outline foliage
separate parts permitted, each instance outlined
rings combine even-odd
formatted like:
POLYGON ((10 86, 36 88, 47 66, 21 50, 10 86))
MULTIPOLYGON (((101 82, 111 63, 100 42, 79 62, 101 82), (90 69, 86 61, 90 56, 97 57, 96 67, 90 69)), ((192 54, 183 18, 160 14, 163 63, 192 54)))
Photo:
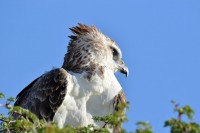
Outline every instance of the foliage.
POLYGON ((179 103, 178 105, 175 101, 172 101, 172 102, 174 106, 174 111, 179 114, 178 115, 177 118, 172 118, 166 121, 165 122, 164 126, 166 127, 170 127, 170 129, 171 133, 200 133, 200 126, 199 124, 192 121, 193 119, 194 112, 192 108, 191 107, 187 105, 182 107, 179 107, 179 103), (182 117, 185 115, 189 122, 187 122, 183 120, 182 121, 182 117))
MULTIPOLYGON (((104 127, 100 128, 93 125, 89 125, 86 127, 82 127, 76 128, 69 126, 67 126, 63 128, 59 128, 56 124, 56 123, 51 122, 47 122, 44 120, 39 120, 36 115, 27 110, 20 107, 13 107, 9 104, 14 101, 14 98, 8 98, 6 102, 6 103, 1 105, 2 107, 6 107, 9 111, 9 115, 10 116, 6 117, 2 114, 0 116, 0 122, 1 120, 0 127, 0 132, 5 132, 12 133, 10 132, 20 133, 24 132, 25 133, 109 133, 108 127, 109 128, 116 128, 120 129, 119 132, 125 132, 127 131, 121 129, 121 126, 124 121, 127 121, 124 110, 128 107, 128 103, 121 103, 118 105, 120 109, 121 110, 116 111, 112 114, 102 117, 94 117, 94 120, 98 121, 102 121, 106 123, 104 127)), ((4 94, 0 93, 0 98, 5 98, 4 94)))
POLYGON ((136 124, 138 128, 136 130, 134 133, 153 133, 152 127, 151 126, 149 122, 144 122, 140 121, 142 122, 137 122, 136 124))
POLYGON ((103 117, 100 117, 96 116, 92 118, 96 121, 106 122, 104 123, 106 123, 104 127, 105 127, 107 124, 109 128, 113 128, 117 130, 120 130, 120 132, 124 133, 126 132, 125 129, 121 129, 121 127, 123 123, 124 122, 128 121, 127 117, 125 115, 125 109, 128 108, 128 103, 124 103, 122 102, 118 104, 116 108, 120 110, 116 110, 112 113, 114 114, 107 115, 103 117))
MULTIPOLYGON (((4 107, 9 110, 9 116, 5 117, 2 113, 0 116, 0 132, 5 132, 9 133, 13 132, 18 133, 109 133, 109 128, 114 128, 118 129, 117 132, 122 133, 126 133, 126 129, 121 129, 121 125, 125 122, 127 121, 127 117, 125 115, 124 109, 128 107, 128 103, 120 103, 117 108, 119 109, 112 114, 104 116, 105 117, 94 117, 93 119, 99 122, 105 122, 106 124, 101 128, 99 128, 93 125, 89 125, 86 127, 75 128, 70 126, 67 126, 63 128, 59 128, 56 123, 51 122, 47 122, 43 120, 39 120, 36 115, 33 114, 27 110, 19 107, 13 107, 9 104, 15 100, 11 97, 6 100, 5 104, 0 104, 0 107, 4 107), (12 118, 14 117, 17 118, 17 119, 12 118)), ((168 120, 165 121, 164 126, 165 127, 169 127, 170 129, 170 133, 200 133, 200 125, 193 120, 194 114, 194 113, 193 109, 189 106, 188 105, 181 107, 176 102, 172 101, 172 102, 174 106, 174 111, 178 114, 176 118, 172 118, 168 120), (186 120, 183 120, 183 116, 186 116, 186 120)), ((149 122, 143 122, 141 121, 136 123, 137 129, 133 132, 131 133, 153 133, 153 131, 152 127, 149 122)), ((0 100, 6 97, 4 94, 0 93, 0 100)))

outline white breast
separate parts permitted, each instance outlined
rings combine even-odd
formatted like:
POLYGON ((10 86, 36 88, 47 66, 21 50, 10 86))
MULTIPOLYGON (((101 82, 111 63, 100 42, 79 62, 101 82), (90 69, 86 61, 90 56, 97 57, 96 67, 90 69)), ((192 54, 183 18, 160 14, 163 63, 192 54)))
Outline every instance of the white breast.
POLYGON ((68 77, 74 80, 68 80, 67 94, 62 104, 58 109, 56 113, 55 112, 54 121, 59 124, 57 125, 61 128, 66 125, 70 125, 75 127, 79 127, 86 126, 90 124, 93 124, 97 126, 101 127, 105 124, 103 123, 96 122, 91 118, 94 116, 104 116, 104 115, 113 113, 113 99, 119 92, 122 89, 113 72, 109 71, 105 71, 105 73, 104 78, 100 77, 96 74, 96 75, 92 77, 91 82, 84 78, 83 74, 71 74, 74 76, 68 77))

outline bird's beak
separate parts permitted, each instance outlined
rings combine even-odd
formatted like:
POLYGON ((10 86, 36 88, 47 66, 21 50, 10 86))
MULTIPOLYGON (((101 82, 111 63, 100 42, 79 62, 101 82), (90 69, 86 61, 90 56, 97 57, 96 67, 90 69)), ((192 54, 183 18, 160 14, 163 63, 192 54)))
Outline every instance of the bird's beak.
POLYGON ((118 71, 126 75, 127 78, 129 73, 129 72, 128 68, 123 61, 120 61, 118 70, 120 70, 118 71))

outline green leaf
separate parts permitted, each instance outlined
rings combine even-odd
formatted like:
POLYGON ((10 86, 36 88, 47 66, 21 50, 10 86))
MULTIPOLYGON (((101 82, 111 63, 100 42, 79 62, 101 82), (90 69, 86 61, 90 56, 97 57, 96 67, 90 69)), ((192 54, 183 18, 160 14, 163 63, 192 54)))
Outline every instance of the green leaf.
POLYGON ((187 105, 183 107, 184 112, 188 118, 188 119, 192 120, 193 118, 194 112, 192 108, 189 106, 187 105))
POLYGON ((137 126, 136 133, 153 133, 152 127, 149 122, 146 122, 140 121, 136 123, 137 126))
POLYGON ((0 93, 0 99, 5 98, 5 95, 2 93, 0 93))
POLYGON ((15 99, 12 97, 11 97, 6 100, 9 102, 14 102, 15 99))

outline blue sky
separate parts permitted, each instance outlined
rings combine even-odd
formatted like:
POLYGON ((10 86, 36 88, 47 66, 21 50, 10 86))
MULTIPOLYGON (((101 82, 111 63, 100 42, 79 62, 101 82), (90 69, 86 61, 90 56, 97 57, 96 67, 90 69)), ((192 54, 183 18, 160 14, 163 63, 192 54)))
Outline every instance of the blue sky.
MULTIPOLYGON (((127 113, 129 120, 124 126, 128 131, 134 131, 136 121, 150 121, 155 132, 169 133, 169 128, 163 128, 164 121, 174 116, 173 107, 169 101, 174 100, 183 105, 190 104, 195 110, 195 120, 200 122, 200 108, 199 104, 200 98, 200 41, 200 1, 196 0, 129 0, 125 1, 109 0, 94 1, 92 0, 61 0, 57 1, 49 0, 40 0, 29 1, 25 0, 15 1, 0 0, 0 5, 0 85, 0 92, 4 92, 8 96, 15 96, 27 85, 33 80, 45 72, 52 69, 52 67, 61 67, 63 59, 69 39, 67 36, 71 35, 68 28, 74 26, 79 22, 90 25, 95 25, 105 34, 109 36, 116 41, 121 48, 123 53, 123 58, 129 68, 130 74, 127 79, 122 74, 117 74, 119 81, 123 87, 128 99, 130 102, 130 108, 127 113)), ((0 112, 6 113, 1 107, 0 112)))

